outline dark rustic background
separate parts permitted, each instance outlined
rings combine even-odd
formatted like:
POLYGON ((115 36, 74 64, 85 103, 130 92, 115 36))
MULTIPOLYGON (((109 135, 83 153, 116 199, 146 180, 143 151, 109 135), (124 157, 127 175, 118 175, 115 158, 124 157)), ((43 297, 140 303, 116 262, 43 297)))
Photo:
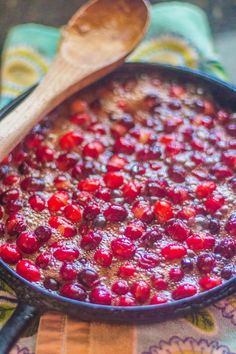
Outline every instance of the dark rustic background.
MULTIPOLYGON (((85 0, 0 0, 0 49, 8 29, 12 26, 20 23, 31 22, 41 23, 49 25, 58 26, 63 25, 85 0)), ((236 0, 193 0, 188 2, 190 2, 198 5, 206 11, 211 25, 217 48, 224 64, 230 75, 232 80, 236 82, 236 4, 236 0)), ((152 0, 151 3, 160 2, 164 2, 152 0)))

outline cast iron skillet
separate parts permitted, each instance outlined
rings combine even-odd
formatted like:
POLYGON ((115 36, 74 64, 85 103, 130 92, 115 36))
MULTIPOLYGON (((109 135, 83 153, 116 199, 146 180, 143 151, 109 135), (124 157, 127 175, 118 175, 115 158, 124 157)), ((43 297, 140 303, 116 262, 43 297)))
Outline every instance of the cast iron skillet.
MULTIPOLYGON (((58 295, 52 294, 42 288, 37 287, 20 276, 8 266, 0 260, 0 276, 5 281, 15 290, 18 300, 18 305, 13 315, 6 324, 0 333, 0 353, 3 354, 7 353, 35 315, 51 310, 64 312, 81 320, 90 321, 103 321, 117 323, 134 323, 136 324, 161 321, 185 314, 190 311, 194 311, 211 304, 235 292, 236 290, 236 277, 227 281, 222 285, 189 298, 176 301, 172 303, 164 304, 160 305, 127 307, 117 307, 102 305, 97 305, 64 298, 58 295)), ((207 88, 213 95, 216 101, 229 108, 236 111, 236 87, 202 73, 188 69, 159 64, 136 64, 130 63, 122 66, 117 72, 127 73, 154 72, 160 73, 165 77, 195 83, 207 88)), ((31 89, 12 102, 0 112, 0 120, 17 106, 34 88, 31 89)))

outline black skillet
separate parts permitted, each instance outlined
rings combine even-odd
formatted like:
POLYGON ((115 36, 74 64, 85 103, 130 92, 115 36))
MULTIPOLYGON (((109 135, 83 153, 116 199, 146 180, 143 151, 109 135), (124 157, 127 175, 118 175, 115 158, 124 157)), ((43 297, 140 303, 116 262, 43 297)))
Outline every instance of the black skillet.
MULTIPOLYGON (((20 276, 0 259, 0 276, 16 293, 18 300, 18 305, 13 315, 0 332, 0 354, 7 354, 12 346, 29 324, 33 317, 44 312, 49 310, 60 311, 84 321, 100 321, 118 323, 133 323, 138 324, 156 322, 182 315, 190 311, 196 311, 217 301, 236 291, 236 277, 229 280, 217 287, 194 296, 190 298, 180 300, 170 303, 160 305, 127 307, 117 307, 102 305, 97 305, 73 300, 56 295, 34 285, 20 276)), ((175 79, 186 82, 191 82, 207 88, 213 95, 216 101, 228 108, 236 111, 236 87, 202 73, 188 69, 158 64, 125 64, 117 71, 127 73, 152 72, 159 73, 165 77, 175 79)), ((0 119, 4 118, 7 114, 17 106, 34 89, 32 88, 12 102, 0 112, 0 119)))

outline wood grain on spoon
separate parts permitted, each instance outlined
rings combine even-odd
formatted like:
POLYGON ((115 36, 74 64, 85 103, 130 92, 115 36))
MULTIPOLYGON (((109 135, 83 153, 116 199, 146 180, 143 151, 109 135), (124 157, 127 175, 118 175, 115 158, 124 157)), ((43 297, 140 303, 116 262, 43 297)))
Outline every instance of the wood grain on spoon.
POLYGON ((57 56, 50 68, 48 73, 41 83, 27 99, 4 119, 0 124, 0 162, 9 153, 42 118, 66 98, 75 92, 90 84, 113 70, 121 64, 127 56, 136 46, 143 37, 146 31, 149 19, 147 3, 143 0, 117 0, 113 1, 109 0, 93 0, 88 3, 79 10, 71 19, 64 29, 62 35, 62 39, 57 56))

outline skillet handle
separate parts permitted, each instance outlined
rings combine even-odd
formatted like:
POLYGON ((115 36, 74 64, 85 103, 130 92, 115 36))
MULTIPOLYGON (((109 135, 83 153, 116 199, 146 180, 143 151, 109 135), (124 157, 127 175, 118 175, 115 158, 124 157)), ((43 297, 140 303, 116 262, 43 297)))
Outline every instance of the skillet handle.
POLYGON ((0 331, 0 354, 8 354, 10 350, 17 340, 27 327, 34 317, 38 314, 38 310, 32 306, 23 303, 19 303, 16 309, 11 317, 0 331))

